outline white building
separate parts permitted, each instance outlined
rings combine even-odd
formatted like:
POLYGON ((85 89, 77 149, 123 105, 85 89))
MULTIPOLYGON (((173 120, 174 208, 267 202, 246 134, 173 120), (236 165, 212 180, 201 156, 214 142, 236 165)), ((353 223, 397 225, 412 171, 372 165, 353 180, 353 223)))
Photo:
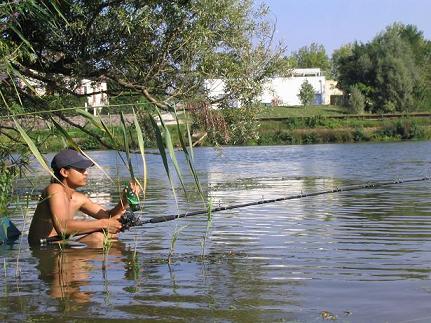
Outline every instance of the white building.
POLYGON ((76 90, 76 94, 82 94, 87 95, 87 99, 86 106, 95 108, 94 110, 96 113, 96 108, 109 104, 108 97, 107 92, 106 94, 107 88, 107 82, 103 81, 99 81, 97 82, 86 79, 82 79, 80 86, 76 90))
POLYGON ((315 93, 315 98, 313 103, 316 105, 324 104, 325 92, 325 76, 322 76, 319 68, 312 68, 308 69, 294 69, 292 72, 292 76, 288 77, 277 77, 269 79, 263 86, 264 91, 258 99, 259 102, 266 104, 288 106, 294 106, 301 105, 301 102, 298 96, 302 85, 306 80, 310 83, 314 89, 315 93))
MULTIPOLYGON (((264 104, 273 105, 291 106, 302 105, 298 96, 301 87, 304 82, 307 81, 312 85, 315 91, 315 97, 314 104, 319 105, 324 104, 328 104, 329 99, 326 99, 326 81, 325 76, 322 75, 320 68, 310 68, 306 69, 293 69, 290 77, 275 77, 267 80, 263 86, 263 92, 257 99, 257 101, 264 104)), ((205 85, 211 99, 217 99, 221 97, 225 94, 224 90, 225 84, 223 80, 219 79, 212 79, 210 80, 206 80, 205 85)), ((240 106, 239 102, 232 102, 231 106, 236 107, 240 106)))

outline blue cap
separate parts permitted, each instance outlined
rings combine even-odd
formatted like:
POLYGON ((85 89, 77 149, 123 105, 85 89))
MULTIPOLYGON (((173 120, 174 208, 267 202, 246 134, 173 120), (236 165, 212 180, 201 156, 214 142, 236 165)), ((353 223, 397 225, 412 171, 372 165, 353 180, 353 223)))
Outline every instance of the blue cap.
POLYGON ((94 163, 90 160, 78 152, 72 149, 65 149, 56 154, 53 159, 51 163, 51 167, 55 170, 59 170, 62 168, 70 167, 74 167, 82 169, 85 169, 94 165, 94 163))

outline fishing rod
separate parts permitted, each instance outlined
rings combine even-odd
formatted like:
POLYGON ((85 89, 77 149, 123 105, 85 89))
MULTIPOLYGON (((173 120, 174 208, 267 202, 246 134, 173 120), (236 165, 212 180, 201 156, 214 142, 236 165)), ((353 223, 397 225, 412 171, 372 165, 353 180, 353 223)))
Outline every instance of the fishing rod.
MULTIPOLYGON (((227 206, 222 206, 207 210, 201 210, 164 216, 159 216, 144 220, 134 212, 134 208, 129 208, 120 220, 122 227, 121 231, 123 232, 137 226, 142 226, 148 224, 153 224, 171 221, 177 219, 206 214, 210 211, 212 213, 241 208, 284 201, 329 194, 366 189, 377 188, 386 186, 390 186, 398 184, 427 181, 431 180, 431 177, 421 177, 423 178, 402 179, 398 179, 390 181, 376 182, 370 182, 363 184, 339 187, 329 190, 307 193, 301 192, 300 194, 288 196, 245 203, 227 206)), ((44 245, 64 240, 59 236, 45 238, 40 240, 40 244, 44 245)), ((78 239, 83 236, 80 235, 75 237, 78 239)))
POLYGON ((177 219, 193 216, 206 214, 210 211, 211 213, 258 205, 273 203, 281 201, 298 199, 302 198, 335 193, 365 189, 377 188, 387 186, 406 183, 426 181, 431 180, 431 177, 423 177, 421 178, 403 179, 398 179, 390 181, 376 182, 340 187, 336 187, 335 189, 308 193, 301 192, 300 194, 270 199, 262 200, 240 204, 216 207, 210 210, 201 210, 171 215, 154 217, 149 219, 144 220, 133 212, 128 210, 123 216, 120 221, 123 225, 122 232, 136 226, 142 226, 148 224, 153 224, 171 221, 177 219))

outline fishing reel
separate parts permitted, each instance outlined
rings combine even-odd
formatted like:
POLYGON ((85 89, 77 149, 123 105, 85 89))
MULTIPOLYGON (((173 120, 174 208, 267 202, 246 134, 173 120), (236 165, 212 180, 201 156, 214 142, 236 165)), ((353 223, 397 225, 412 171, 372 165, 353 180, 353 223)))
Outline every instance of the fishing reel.
POLYGON ((123 232, 130 229, 132 227, 142 225, 142 220, 136 215, 131 211, 127 210, 122 216, 120 219, 120 222, 122 225, 121 231, 123 232))

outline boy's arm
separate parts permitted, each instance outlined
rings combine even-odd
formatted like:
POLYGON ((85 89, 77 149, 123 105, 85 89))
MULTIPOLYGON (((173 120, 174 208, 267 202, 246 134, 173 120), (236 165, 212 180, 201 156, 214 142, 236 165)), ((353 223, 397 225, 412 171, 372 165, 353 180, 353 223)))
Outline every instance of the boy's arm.
MULTIPOLYGON (((83 202, 80 208, 80 211, 94 218, 99 219, 105 219, 115 217, 120 217, 124 214, 126 210, 129 205, 126 195, 126 188, 121 193, 120 200, 116 206, 110 210, 106 210, 101 206, 93 202, 86 196, 82 195, 84 197, 83 202)), ((139 196, 141 190, 138 184, 134 181, 130 181, 129 186, 135 194, 139 196)))
POLYGON ((96 219, 108 219, 112 217, 121 217, 125 212, 128 206, 127 199, 123 195, 119 202, 115 207, 110 210, 106 210, 101 206, 93 202, 87 197, 83 195, 83 202, 80 208, 80 211, 96 219))
MULTIPOLYGON (((99 231, 105 229, 112 233, 117 233, 121 228, 121 223, 118 221, 120 216, 111 218, 99 219, 95 221, 91 221, 73 220, 73 214, 74 210, 71 207, 69 199, 64 190, 60 185, 53 184, 48 187, 49 203, 54 226, 59 235, 84 234, 99 231)), ((77 203, 85 203, 85 199, 89 199, 83 195, 78 197, 84 199, 77 203)))

